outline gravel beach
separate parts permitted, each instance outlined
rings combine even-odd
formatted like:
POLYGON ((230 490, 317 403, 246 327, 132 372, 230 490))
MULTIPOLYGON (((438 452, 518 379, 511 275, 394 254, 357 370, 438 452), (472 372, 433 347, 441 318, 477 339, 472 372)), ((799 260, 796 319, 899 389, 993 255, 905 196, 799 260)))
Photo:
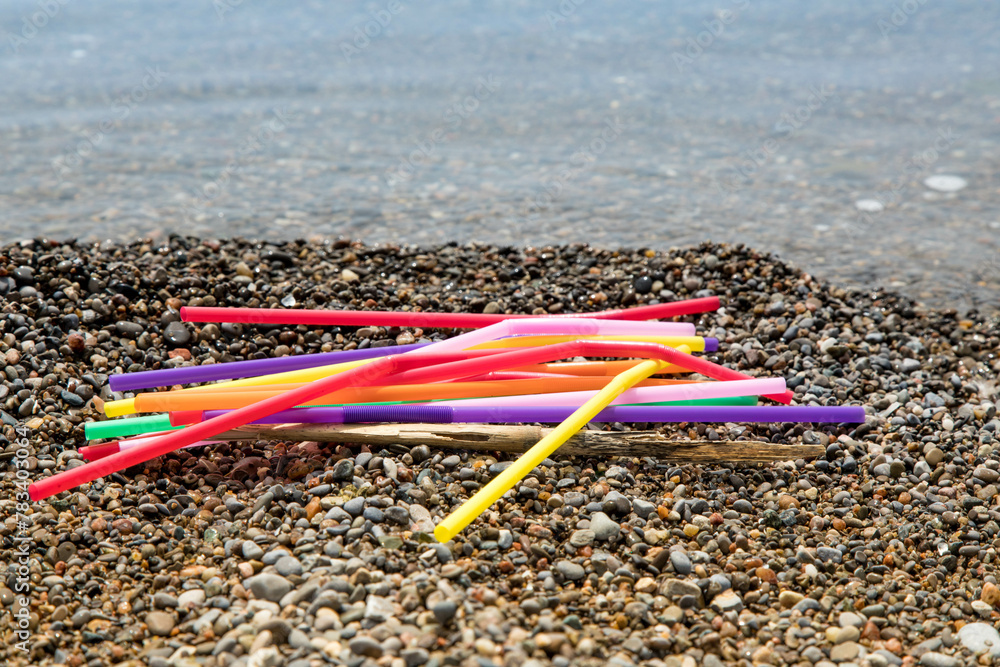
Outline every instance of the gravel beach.
POLYGON ((1000 545, 1000 464, 996 455, 1000 326, 979 314, 930 309, 892 293, 838 288, 746 246, 704 245, 680 249, 599 250, 582 245, 525 248, 478 245, 367 246, 347 240, 273 243, 174 236, 124 245, 27 241, 0 247, 0 395, 2 483, 0 494, 0 664, 13 665, 203 667, 421 666, 831 665, 956 667, 1000 658, 998 552, 1000 545), (48 501, 17 507, 17 460, 33 480, 79 464, 85 422, 101 418, 94 402, 113 398, 106 378, 120 372, 439 339, 451 333, 408 329, 275 327, 179 323, 180 305, 428 310, 535 313, 579 312, 710 295, 722 297, 724 308, 695 319, 701 334, 720 338, 713 360, 752 375, 786 377, 800 404, 865 405, 869 417, 863 426, 810 428, 799 425, 677 424, 662 428, 672 438, 822 444, 826 456, 768 466, 667 464, 651 459, 552 458, 449 545, 429 538, 436 522, 505 466, 513 457, 396 446, 374 451, 315 443, 234 443, 173 454, 48 501))

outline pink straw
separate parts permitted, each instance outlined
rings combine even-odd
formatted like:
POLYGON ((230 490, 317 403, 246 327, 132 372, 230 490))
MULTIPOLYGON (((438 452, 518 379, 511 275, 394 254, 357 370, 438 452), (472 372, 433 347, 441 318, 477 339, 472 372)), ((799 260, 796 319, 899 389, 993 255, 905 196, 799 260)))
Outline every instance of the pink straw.
MULTIPOLYGON (((665 386, 639 387, 627 390, 610 404, 616 405, 710 399, 779 394, 785 391, 786 385, 784 378, 763 378, 750 380, 737 380, 718 382, 703 382, 665 386)), ((543 394, 449 400, 410 404, 415 405, 460 407, 481 406, 496 407, 552 406, 580 405, 595 395, 597 391, 578 391, 543 394)))
MULTIPOLYGON (((644 325, 649 324, 579 319, 551 320, 540 319, 507 321, 402 355, 382 357, 362 366, 317 381, 154 439, 147 443, 41 480, 28 487, 32 500, 39 500, 168 453, 176 449, 310 401, 343 388, 355 386, 371 386, 390 374, 399 373, 399 379, 406 382, 431 382, 443 379, 473 376, 491 370, 500 370, 579 355, 632 357, 639 356, 659 359, 723 380, 750 379, 745 375, 661 345, 610 341, 579 341, 526 349, 439 365, 430 369, 420 367, 435 353, 462 348, 496 337, 521 333, 564 333, 571 328, 577 334, 618 333, 617 328, 623 324, 644 325)), ((789 403, 792 395, 787 391, 774 399, 789 403)))

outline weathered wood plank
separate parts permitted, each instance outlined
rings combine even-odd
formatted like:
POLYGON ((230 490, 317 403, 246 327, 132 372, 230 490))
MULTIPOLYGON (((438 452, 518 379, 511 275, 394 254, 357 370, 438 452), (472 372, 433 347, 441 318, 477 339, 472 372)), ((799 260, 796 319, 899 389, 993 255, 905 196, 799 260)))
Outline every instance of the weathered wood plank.
MULTIPOLYGON (((537 426, 523 425, 380 424, 376 425, 341 424, 285 424, 281 425, 249 425, 222 435, 218 439, 235 440, 252 439, 294 441, 315 441, 374 446, 396 444, 414 447, 420 445, 449 449, 463 449, 519 453, 527 450, 551 430, 537 426)), ((621 456, 652 457, 668 461, 700 463, 721 462, 772 462, 821 456, 825 450, 821 445, 783 445, 752 441, 696 441, 670 440, 657 432, 611 432, 581 431, 560 448, 559 454, 580 456, 621 456)))

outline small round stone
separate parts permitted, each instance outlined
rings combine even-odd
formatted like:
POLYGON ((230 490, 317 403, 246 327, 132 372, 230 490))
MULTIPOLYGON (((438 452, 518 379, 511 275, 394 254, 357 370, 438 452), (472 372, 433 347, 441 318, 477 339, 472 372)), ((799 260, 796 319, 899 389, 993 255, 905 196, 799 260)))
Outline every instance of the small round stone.
POLYGON ((151 634, 158 636, 168 636, 175 627, 175 621, 174 617, 171 613, 160 611, 151 611, 145 615, 145 622, 151 634))
POLYGON ((929 189, 940 192, 950 193, 959 191, 967 187, 968 183, 964 178, 955 175, 937 174, 928 177, 924 179, 924 185, 929 189))
POLYGON ((186 325, 180 322, 170 322, 164 330, 163 335, 164 339, 173 346, 180 347, 189 344, 191 340, 191 334, 186 325))
POLYGON ((449 623, 455 616, 457 612, 457 606, 455 602, 450 600, 445 600, 435 604, 431 610, 434 616, 440 624, 445 625, 449 623))
POLYGON ((585 569, 580 565, 571 561, 561 560, 556 565, 556 569, 567 579, 571 581, 576 581, 585 577, 585 569))

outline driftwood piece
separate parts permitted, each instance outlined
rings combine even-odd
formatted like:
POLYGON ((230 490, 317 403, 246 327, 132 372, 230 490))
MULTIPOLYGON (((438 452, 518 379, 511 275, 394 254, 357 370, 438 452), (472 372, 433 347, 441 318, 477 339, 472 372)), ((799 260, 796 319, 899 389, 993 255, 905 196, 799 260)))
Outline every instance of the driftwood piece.
MULTIPOLYGON (((277 425, 248 425, 215 437, 226 440, 248 440, 315 441, 374 446, 398 444, 412 447, 423 445, 437 448, 494 451, 518 453, 525 451, 553 429, 527 425, 422 424, 281 424, 277 425)), ((783 445, 752 441, 697 441, 669 440, 656 431, 614 432, 580 431, 558 450, 562 455, 652 457, 666 461, 707 463, 716 462, 771 462, 817 457, 826 451, 821 445, 783 445)))

